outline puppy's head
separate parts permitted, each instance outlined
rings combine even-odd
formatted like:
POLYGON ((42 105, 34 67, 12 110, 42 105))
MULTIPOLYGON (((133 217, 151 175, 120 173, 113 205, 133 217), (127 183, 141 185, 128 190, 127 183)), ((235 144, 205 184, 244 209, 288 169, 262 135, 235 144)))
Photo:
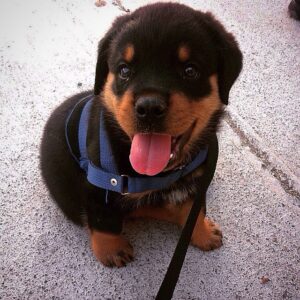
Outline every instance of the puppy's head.
POLYGON ((228 103, 229 92, 242 67, 242 56, 232 35, 225 31, 222 25, 210 15, 199 12, 180 4, 160 3, 140 8, 131 14, 118 18, 100 43, 96 70, 95 89, 95 95, 102 95, 98 98, 112 114, 120 126, 132 141, 130 159, 132 167, 139 173, 153 175, 177 165, 186 158, 199 139, 205 132, 211 122, 217 123, 219 114, 223 105, 228 103))

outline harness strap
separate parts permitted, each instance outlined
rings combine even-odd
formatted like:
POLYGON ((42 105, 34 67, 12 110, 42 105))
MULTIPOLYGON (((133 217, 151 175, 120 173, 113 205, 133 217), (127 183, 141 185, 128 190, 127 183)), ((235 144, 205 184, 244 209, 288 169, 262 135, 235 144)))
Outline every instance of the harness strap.
POLYGON ((78 142, 80 153, 80 167, 85 170, 88 170, 88 162, 89 162, 87 158, 88 157, 87 148, 87 134, 88 130, 89 112, 92 103, 90 99, 85 105, 81 114, 79 123, 78 136, 78 142))
POLYGON ((117 166, 116 166, 111 147, 111 145, 109 142, 109 138, 107 132, 105 128, 104 118, 103 111, 101 111, 100 118, 100 130, 99 134, 100 146, 100 158, 101 166, 105 171, 109 171, 114 173, 117 174, 118 172, 117 166), (108 141, 106 142, 100 142, 102 141, 108 141))
POLYGON ((65 136, 67 144, 67 145, 72 156, 77 163, 80 164, 79 159, 75 154, 69 140, 68 133, 70 120, 73 114, 76 109, 82 102, 90 100, 93 96, 91 95, 89 95, 83 98, 78 102, 76 104, 70 112, 66 120, 65 125, 65 136))
POLYGON ((80 154, 79 163, 81 168, 86 172, 88 181, 97 187, 123 194, 130 193, 137 193, 152 190, 160 190, 168 187, 182 177, 193 171, 205 161, 208 152, 208 148, 201 150, 194 159, 194 160, 187 165, 175 171, 157 176, 149 177, 133 177, 125 175, 119 175, 113 156, 107 133, 105 129, 103 111, 100 115, 100 161, 101 167, 96 166, 88 159, 87 144, 88 121, 92 103, 92 99, 91 97, 84 106, 79 121, 78 139, 80 154))

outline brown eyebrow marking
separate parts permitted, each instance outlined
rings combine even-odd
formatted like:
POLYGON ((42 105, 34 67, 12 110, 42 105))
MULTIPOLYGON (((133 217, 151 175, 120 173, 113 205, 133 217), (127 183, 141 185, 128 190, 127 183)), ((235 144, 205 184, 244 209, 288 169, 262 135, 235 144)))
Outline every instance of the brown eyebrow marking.
POLYGON ((126 62, 131 62, 133 58, 135 50, 134 52, 134 46, 131 44, 129 44, 125 49, 124 54, 123 52, 123 57, 126 62))
POLYGON ((178 50, 178 57, 181 62, 184 62, 188 60, 190 56, 190 48, 188 46, 184 45, 182 46, 180 46, 178 50))

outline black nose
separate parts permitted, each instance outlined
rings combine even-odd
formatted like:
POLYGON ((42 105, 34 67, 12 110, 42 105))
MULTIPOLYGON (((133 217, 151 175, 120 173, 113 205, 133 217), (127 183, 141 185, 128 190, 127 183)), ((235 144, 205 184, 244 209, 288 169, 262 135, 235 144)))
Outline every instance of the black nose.
POLYGON ((139 97, 135 104, 135 107, 136 115, 140 120, 148 118, 151 119, 159 119, 165 116, 167 110, 167 106, 166 102, 158 97, 148 96, 139 97))

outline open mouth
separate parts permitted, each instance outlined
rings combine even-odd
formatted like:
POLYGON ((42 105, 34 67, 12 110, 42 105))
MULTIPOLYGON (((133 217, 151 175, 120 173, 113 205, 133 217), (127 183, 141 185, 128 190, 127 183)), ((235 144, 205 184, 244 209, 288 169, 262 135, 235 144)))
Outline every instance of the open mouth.
POLYGON ((192 133, 193 129, 195 125, 195 122, 193 122, 191 126, 182 134, 178 136, 174 137, 172 137, 171 144, 171 149, 170 160, 174 160, 187 142, 188 142, 192 133))
POLYGON ((163 171, 169 163, 175 159, 184 146, 189 140, 195 124, 194 122, 183 134, 176 136, 172 136, 168 134, 154 133, 139 133, 135 134, 132 141, 130 154, 129 159, 131 164, 133 168, 137 173, 144 174, 149 176, 153 176, 163 171))

